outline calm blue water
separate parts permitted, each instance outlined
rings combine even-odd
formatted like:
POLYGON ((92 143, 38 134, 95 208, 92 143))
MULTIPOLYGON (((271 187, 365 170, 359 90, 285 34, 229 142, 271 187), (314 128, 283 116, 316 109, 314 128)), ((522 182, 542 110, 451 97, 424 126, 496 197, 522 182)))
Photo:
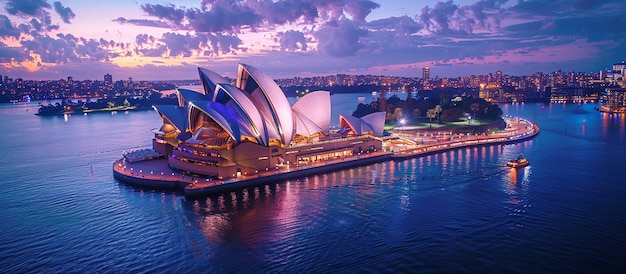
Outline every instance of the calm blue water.
MULTIPOLYGON (((539 124, 543 131, 535 139, 517 144, 464 149, 398 162, 389 162, 265 186, 195 201, 174 193, 140 190, 118 183, 113 179, 111 166, 124 150, 149 147, 153 128, 160 127, 161 119, 152 111, 111 114, 107 113, 61 117, 39 117, 34 115, 37 105, 0 105, 0 121, 3 136, 0 145, 0 273, 135 272, 193 273, 198 272, 313 272, 512 272, 531 273, 540 272, 617 273, 626 271, 626 163, 626 116, 596 113, 591 105, 583 105, 584 114, 574 105, 519 104, 502 106, 505 113, 526 118, 539 124), (521 152, 531 161, 531 166, 516 171, 502 166, 521 152)), ((343 109, 348 112, 355 108, 357 95, 333 96, 333 118, 343 109)))

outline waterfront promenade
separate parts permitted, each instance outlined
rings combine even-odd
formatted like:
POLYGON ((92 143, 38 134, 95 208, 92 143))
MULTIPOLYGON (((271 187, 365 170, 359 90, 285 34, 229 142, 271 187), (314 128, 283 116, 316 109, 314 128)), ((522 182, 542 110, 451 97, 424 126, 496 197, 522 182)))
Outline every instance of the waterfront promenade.
POLYGON ((539 133, 539 127, 527 120, 514 117, 505 117, 506 129, 490 134, 453 134, 449 132, 439 131, 420 133, 413 131, 396 131, 384 141, 384 151, 377 151, 333 159, 321 162, 304 165, 291 164, 278 166, 273 170, 260 171, 254 174, 242 174, 238 176, 234 174, 232 178, 218 180, 191 176, 172 170, 167 163, 167 159, 161 158, 134 162, 130 162, 122 158, 116 161, 113 166, 114 175, 118 180, 139 186, 153 188, 173 190, 183 190, 187 197, 197 197, 219 192, 227 191, 270 182, 275 182, 302 177, 389 160, 400 160, 428 155, 458 148, 496 144, 512 143, 531 138, 539 133))
POLYGON ((527 139, 535 136, 540 130, 538 126, 525 119, 514 117, 505 117, 506 129, 489 134, 454 134, 450 132, 442 131, 430 132, 424 133, 399 131, 398 135, 403 138, 390 142, 388 146, 393 152, 393 159, 399 159, 417 157, 463 147, 505 143, 511 143, 527 139))

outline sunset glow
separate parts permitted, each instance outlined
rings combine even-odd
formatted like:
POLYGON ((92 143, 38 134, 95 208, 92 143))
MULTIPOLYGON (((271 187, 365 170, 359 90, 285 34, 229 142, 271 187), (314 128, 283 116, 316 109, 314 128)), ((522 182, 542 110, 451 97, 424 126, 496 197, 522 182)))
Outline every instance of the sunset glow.
POLYGON ((275 78, 343 73, 419 77, 422 67, 430 66, 432 76, 447 77, 487 73, 499 70, 512 75, 529 75, 537 71, 548 72, 559 70, 589 72, 602 70, 609 64, 623 60, 626 44, 623 15, 626 11, 626 2, 614 0, 594 1, 561 1, 557 2, 500 0, 421 1, 417 4, 403 1, 345 0, 338 1, 294 0, 177 1, 175 5, 157 0, 92 2, 73 0, 51 2, 47 0, 9 0, 0 2, 0 75, 30 79, 56 79, 72 76, 76 79, 99 79, 108 72, 119 79, 129 77, 148 80, 167 78, 182 79, 192 78, 198 65, 225 74, 239 62, 254 64, 275 78))

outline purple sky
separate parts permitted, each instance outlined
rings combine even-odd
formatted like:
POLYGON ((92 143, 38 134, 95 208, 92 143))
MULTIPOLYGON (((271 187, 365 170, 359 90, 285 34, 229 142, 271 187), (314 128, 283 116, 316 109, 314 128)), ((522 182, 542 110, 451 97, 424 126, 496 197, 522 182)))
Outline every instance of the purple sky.
POLYGON ((52 1, 44 0, 0 0, 0 75, 36 80, 65 78, 72 75, 76 79, 101 79, 108 72, 117 80, 132 77, 137 80, 197 79, 197 67, 203 67, 231 77, 236 73, 236 64, 242 62, 257 67, 275 78, 304 77, 342 73, 421 77, 421 68, 429 66, 431 77, 453 77, 501 71, 513 75, 529 75, 535 72, 570 71, 596 72, 626 58, 626 0, 545 0, 507 1, 499 0, 467 1, 281 0, 190 0, 163 2, 156 0, 125 1, 121 0, 95 1, 73 0, 52 1))

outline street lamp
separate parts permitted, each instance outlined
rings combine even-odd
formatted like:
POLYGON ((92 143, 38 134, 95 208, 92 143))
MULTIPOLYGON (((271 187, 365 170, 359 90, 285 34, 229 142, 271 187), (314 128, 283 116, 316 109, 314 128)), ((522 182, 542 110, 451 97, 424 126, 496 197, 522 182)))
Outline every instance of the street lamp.
POLYGON ((403 117, 400 121, 400 123, 402 126, 402 131, 404 131, 404 126, 406 122, 406 121, 403 117))

